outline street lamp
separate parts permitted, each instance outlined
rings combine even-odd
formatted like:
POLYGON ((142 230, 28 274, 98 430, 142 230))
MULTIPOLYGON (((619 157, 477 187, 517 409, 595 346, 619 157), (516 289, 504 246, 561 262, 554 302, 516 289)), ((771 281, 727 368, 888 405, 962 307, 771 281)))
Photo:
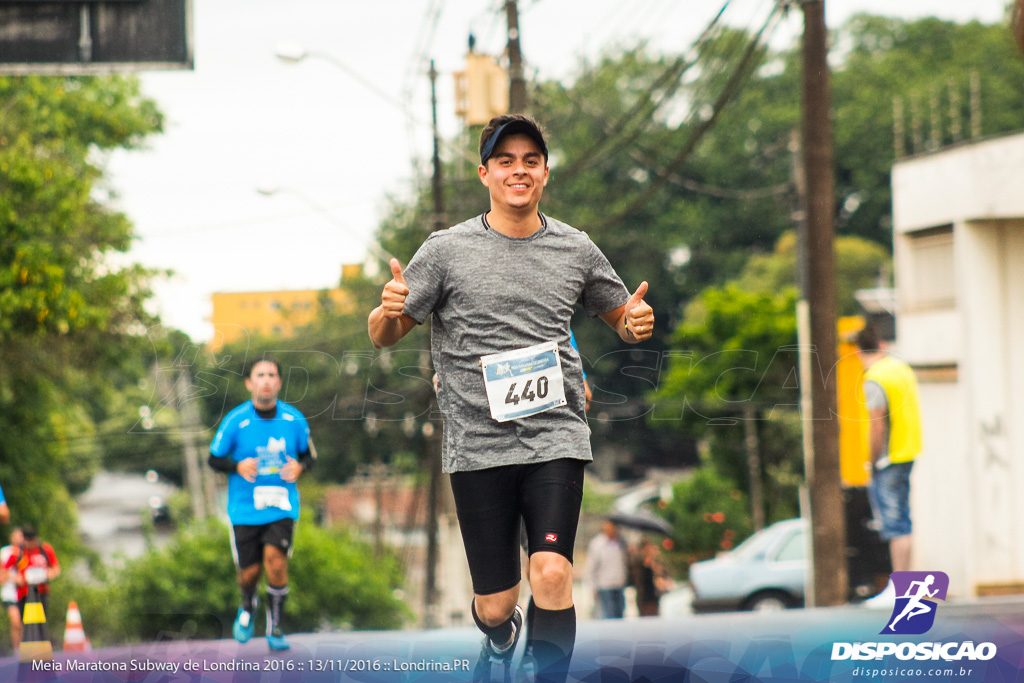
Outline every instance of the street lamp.
POLYGON ((275 50, 275 54, 281 61, 291 64, 299 63, 309 57, 319 58, 330 63, 343 71, 379 97, 399 108, 409 116, 408 105, 379 88, 372 82, 334 56, 328 53, 308 50, 299 44, 288 42, 278 44, 275 50))
POLYGON ((352 227, 338 219, 332 212, 300 190, 292 187, 261 184, 255 188, 257 193, 266 197, 273 197, 277 195, 286 193, 294 196, 333 224, 342 229, 362 243, 366 249, 368 255, 386 263, 390 261, 391 256, 385 252, 381 247, 363 235, 355 231, 352 227))
POLYGON ((278 43, 275 53, 279 59, 287 63, 297 63, 303 60, 307 55, 306 49, 297 43, 287 42, 278 43))
MULTIPOLYGON (((433 124, 416 117, 411 110, 409 101, 397 98, 381 89, 368 79, 330 53, 310 50, 297 43, 291 42, 282 42, 275 47, 275 54, 278 59, 287 64, 297 64, 309 58, 316 58, 321 59, 340 69, 380 98, 401 110, 408 120, 419 126, 433 128, 433 124)), ((445 147, 450 151, 475 164, 479 160, 461 146, 445 142, 445 147)))

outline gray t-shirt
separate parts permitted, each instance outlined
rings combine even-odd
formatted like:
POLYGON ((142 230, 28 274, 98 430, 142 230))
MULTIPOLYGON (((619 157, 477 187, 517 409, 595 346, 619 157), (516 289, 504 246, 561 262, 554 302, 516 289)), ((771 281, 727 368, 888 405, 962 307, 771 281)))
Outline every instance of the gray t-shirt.
MULTIPOLYGON (((869 410, 888 409, 888 404, 887 396, 882 386, 878 383, 872 380, 866 380, 863 385, 863 389, 865 397, 866 406, 869 410)), ((888 411, 884 418, 885 422, 884 438, 882 447, 879 453, 879 459, 883 458, 888 456, 889 444, 888 438, 889 432, 889 418, 888 411)))
POLYGON ((433 365, 439 377, 438 403, 444 415, 443 472, 471 471, 504 465, 542 462, 562 458, 592 460, 586 416, 581 361, 569 341, 569 321, 578 302, 592 318, 626 304, 630 294, 603 254, 585 233, 541 214, 542 228, 527 238, 510 238, 488 227, 483 215, 429 236, 403 272, 409 291, 404 312, 422 324, 433 313, 431 340, 433 365), (480 357, 553 341, 558 343, 567 404, 530 417, 499 423, 490 417, 480 357))

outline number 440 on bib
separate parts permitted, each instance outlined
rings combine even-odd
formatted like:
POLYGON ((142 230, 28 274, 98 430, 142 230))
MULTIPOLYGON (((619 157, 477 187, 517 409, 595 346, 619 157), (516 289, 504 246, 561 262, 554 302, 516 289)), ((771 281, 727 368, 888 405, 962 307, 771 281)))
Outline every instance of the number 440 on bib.
POLYGON ((531 416, 566 404, 558 347, 556 341, 541 344, 503 353, 483 356, 481 360, 489 406, 492 418, 500 422, 531 416))

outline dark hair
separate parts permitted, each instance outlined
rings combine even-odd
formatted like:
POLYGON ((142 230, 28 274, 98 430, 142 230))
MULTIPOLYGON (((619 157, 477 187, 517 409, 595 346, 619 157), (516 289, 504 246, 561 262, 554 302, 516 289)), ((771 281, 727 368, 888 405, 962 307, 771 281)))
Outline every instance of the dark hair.
POLYGON ((880 350, 880 337, 877 331, 873 326, 869 324, 859 331, 854 338, 854 343, 861 351, 876 352, 880 350))
POLYGON ((27 541, 34 540, 38 538, 38 533, 34 526, 28 525, 22 526, 22 532, 23 538, 27 541))
POLYGON ((281 374, 281 368, 278 361, 268 356, 264 355, 265 356, 259 356, 248 362, 245 368, 244 377, 247 379, 251 379, 254 368, 259 364, 265 362, 273 364, 276 368, 280 377, 281 374))
POLYGON ((481 157, 481 164, 485 166, 500 138, 507 134, 525 134, 535 141, 543 154, 546 164, 548 159, 548 152, 544 133, 539 123, 531 117, 521 114, 504 114, 492 118, 481 132, 479 143, 479 149, 481 157))

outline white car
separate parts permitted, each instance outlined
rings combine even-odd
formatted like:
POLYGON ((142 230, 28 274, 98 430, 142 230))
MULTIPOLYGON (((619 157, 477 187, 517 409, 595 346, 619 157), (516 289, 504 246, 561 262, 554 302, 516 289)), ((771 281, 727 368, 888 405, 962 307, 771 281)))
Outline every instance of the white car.
POLYGON ((690 566, 690 587, 692 591, 692 610, 696 613, 742 610, 780 610, 804 605, 804 588, 808 569, 806 539, 807 523, 801 519, 791 519, 775 523, 755 533, 734 549, 709 560, 698 562, 690 566))

